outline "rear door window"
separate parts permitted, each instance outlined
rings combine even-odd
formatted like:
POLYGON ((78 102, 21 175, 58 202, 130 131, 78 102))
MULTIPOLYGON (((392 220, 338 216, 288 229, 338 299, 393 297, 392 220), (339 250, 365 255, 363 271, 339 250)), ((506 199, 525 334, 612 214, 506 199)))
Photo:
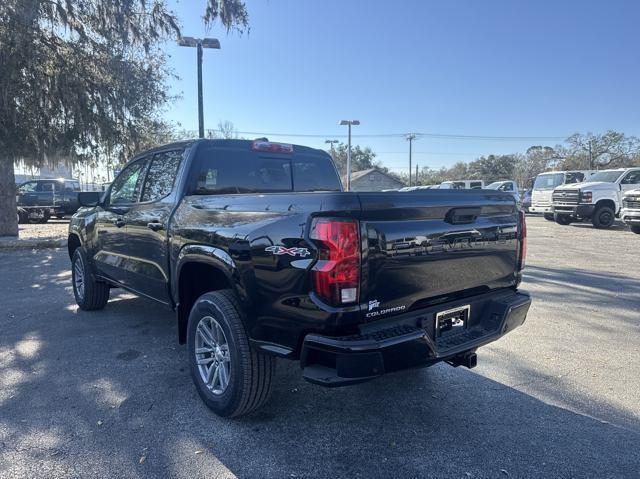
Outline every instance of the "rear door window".
POLYGON ((163 198, 170 194, 173 188, 178 168, 183 157, 183 149, 158 153, 154 156, 145 179, 145 184, 142 193, 142 202, 153 201, 163 198))

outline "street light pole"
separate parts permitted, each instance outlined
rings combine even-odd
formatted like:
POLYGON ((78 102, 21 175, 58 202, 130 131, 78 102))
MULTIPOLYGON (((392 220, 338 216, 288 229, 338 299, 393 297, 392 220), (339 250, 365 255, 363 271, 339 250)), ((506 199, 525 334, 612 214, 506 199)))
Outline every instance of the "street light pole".
POLYGON ((203 89, 202 72, 203 48, 220 49, 220 45, 219 40, 212 38, 205 38, 203 39, 191 37, 181 37, 178 41, 178 45, 186 47, 197 47, 197 57, 198 103, 199 138, 204 138, 204 125, 203 102, 203 89))
POLYGON ((332 140, 327 139, 329 140, 325 140, 325 144, 330 144, 330 148, 332 159, 336 160, 335 159, 334 157, 335 155, 334 148, 334 144, 339 143, 339 140, 334 139, 332 140))
MULTIPOLYGON (((416 139, 416 135, 412 133, 408 134, 407 134, 405 138, 409 141, 409 185, 407 186, 411 186, 412 180, 411 182, 412 168, 412 141, 416 139)), ((416 183, 417 181, 417 171, 416 173, 416 183)))
POLYGON ((199 138, 204 138, 204 127, 203 104, 202 69, 203 50, 201 42, 197 42, 197 65, 198 87, 198 111, 199 133, 199 138))
POLYGON ((352 125, 355 126, 360 125, 360 122, 357 120, 343 120, 338 124, 343 125, 348 125, 348 139, 347 162, 347 185, 346 190, 350 192, 351 174, 351 129, 352 125))

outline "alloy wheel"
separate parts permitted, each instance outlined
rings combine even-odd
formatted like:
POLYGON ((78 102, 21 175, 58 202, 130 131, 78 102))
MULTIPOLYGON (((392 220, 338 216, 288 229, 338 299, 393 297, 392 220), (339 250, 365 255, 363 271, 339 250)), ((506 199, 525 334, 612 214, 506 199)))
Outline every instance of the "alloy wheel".
POLYGON ((231 358, 229 352, 229 347, 226 336, 221 326, 216 319, 210 316, 201 317, 196 329, 195 348, 195 360, 202 380, 208 389, 215 395, 222 395, 229 385, 231 367, 231 358))

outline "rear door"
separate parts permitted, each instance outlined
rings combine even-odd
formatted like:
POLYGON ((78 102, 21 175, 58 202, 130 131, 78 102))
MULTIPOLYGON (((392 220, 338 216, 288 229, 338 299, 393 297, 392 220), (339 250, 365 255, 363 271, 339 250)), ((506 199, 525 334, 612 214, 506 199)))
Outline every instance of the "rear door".
POLYGON ((176 201, 174 190, 179 168, 183 160, 183 149, 179 149, 156 153, 152 158, 144 182, 139 203, 135 204, 124 216, 127 239, 127 247, 130 258, 127 281, 131 288, 142 294, 167 304, 170 302, 167 225, 176 201))
POLYGON ((363 251, 362 298, 369 308, 364 313, 366 318, 375 317, 379 311, 403 312, 441 302, 448 301, 515 285, 518 244, 517 236, 518 212, 512 195, 490 190, 424 190, 408 193, 360 193, 362 234, 367 237, 363 251))

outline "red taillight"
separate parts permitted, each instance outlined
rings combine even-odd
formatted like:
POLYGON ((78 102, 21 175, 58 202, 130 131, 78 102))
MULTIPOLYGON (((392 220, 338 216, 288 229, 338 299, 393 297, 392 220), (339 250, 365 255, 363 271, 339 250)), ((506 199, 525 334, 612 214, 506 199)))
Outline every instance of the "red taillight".
POLYGON ((519 271, 524 269, 525 265, 526 256, 527 248, 526 241, 527 243, 527 235, 526 218, 524 210, 519 210, 521 234, 520 235, 520 246, 518 266, 519 271))
POLYGON ((359 293, 360 261, 360 254, 358 222, 351 220, 317 218, 312 222, 310 237, 318 247, 319 254, 317 262, 312 271, 314 292, 327 303, 334 306, 357 303, 359 293))

